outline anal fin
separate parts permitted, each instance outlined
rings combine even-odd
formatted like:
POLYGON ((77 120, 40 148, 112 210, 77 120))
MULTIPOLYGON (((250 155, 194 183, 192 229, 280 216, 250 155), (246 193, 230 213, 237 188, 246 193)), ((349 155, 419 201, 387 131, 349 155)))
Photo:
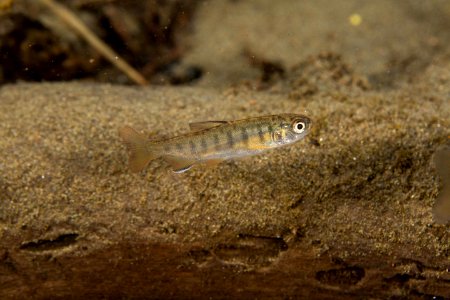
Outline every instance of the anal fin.
POLYGON ((177 156, 167 155, 163 157, 170 165, 175 173, 182 173, 190 169, 196 162, 196 160, 177 156))

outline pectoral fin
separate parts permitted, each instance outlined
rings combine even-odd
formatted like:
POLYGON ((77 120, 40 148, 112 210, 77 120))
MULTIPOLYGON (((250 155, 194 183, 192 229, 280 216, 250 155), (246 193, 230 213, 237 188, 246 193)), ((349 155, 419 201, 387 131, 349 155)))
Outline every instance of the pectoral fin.
POLYGON ((176 173, 182 173, 190 169, 196 162, 196 160, 181 157, 175 156, 167 155, 163 157, 172 167, 173 171, 176 173))
POLYGON ((229 123, 228 121, 205 121, 203 122, 197 122, 191 123, 189 124, 191 131, 198 131, 215 127, 229 123))

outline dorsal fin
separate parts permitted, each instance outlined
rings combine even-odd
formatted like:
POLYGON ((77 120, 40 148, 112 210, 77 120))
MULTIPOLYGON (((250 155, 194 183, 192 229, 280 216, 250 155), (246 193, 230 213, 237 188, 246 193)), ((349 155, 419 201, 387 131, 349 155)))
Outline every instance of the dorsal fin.
POLYGON ((191 131, 198 131, 215 127, 229 123, 228 121, 203 121, 201 122, 197 122, 191 123, 189 124, 191 131))

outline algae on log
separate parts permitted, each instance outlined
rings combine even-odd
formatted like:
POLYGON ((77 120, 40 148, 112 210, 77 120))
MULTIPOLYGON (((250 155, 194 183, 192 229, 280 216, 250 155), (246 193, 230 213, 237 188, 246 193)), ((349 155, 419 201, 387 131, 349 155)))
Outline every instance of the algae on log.
MULTIPOLYGON (((364 297, 450 297, 449 227, 433 224, 431 209, 438 192, 439 182, 431 158, 438 145, 447 142, 449 121, 448 83, 440 73, 438 83, 444 87, 433 89, 432 96, 420 82, 405 89, 382 93, 363 89, 321 93, 299 98, 280 93, 254 92, 242 86, 222 93, 204 88, 154 87, 146 89, 80 84, 22 84, 3 87, 0 91, 0 196, 0 298, 33 297, 39 298, 58 297, 147 297, 151 298, 220 297, 258 298, 281 297, 359 298, 364 297), (162 160, 153 161, 143 173, 133 174, 128 171, 126 150, 118 138, 117 129, 126 123, 152 136, 163 137, 187 131, 189 122, 213 119, 234 119, 257 115, 305 111, 314 121, 312 133, 303 141, 293 146, 246 159, 226 162, 213 169, 195 168, 184 174, 173 174, 162 160)), ((437 68, 430 71, 429 75, 446 70, 437 68)))

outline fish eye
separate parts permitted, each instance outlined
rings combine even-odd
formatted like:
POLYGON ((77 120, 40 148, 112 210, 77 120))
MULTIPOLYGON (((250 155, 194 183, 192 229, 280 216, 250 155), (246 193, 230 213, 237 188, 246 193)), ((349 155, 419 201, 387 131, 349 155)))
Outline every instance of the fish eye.
POLYGON ((301 121, 297 121, 296 123, 295 121, 293 128, 294 132, 298 133, 299 134, 304 132, 306 127, 305 123, 301 121))

